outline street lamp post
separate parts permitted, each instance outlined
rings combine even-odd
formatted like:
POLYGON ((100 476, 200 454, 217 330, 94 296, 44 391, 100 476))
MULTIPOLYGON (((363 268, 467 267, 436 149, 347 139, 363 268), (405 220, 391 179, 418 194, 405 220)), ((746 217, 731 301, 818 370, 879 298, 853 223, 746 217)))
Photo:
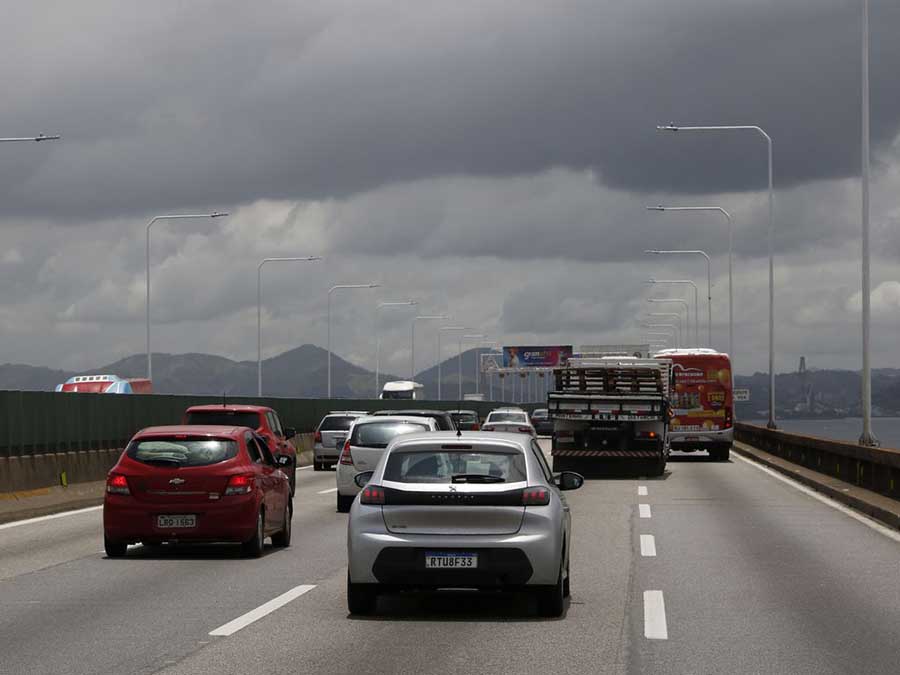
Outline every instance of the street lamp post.
POLYGON ((332 372, 331 363, 332 359, 331 340, 331 294, 335 291, 341 289, 370 289, 380 287, 380 284, 368 283, 370 284, 345 284, 335 285, 330 288, 327 293, 327 349, 328 353, 327 358, 327 392, 329 400, 332 396, 332 372))
POLYGON ((683 319, 683 335, 686 342, 690 340, 690 333, 689 329, 690 323, 690 318, 689 305, 687 301, 681 298, 646 298, 647 302, 654 303, 679 303, 685 311, 683 319))
POLYGON ((8 137, 0 138, 0 142, 38 142, 50 140, 58 140, 62 137, 58 135, 49 135, 39 134, 38 136, 26 137, 8 137))
MULTIPOLYGON (((485 354, 481 354, 476 360, 476 394, 479 393, 481 377, 481 358, 485 354)), ((498 347, 498 341, 482 340, 481 345, 483 347, 488 347, 496 350, 498 347)))
POLYGON ((441 336, 444 331, 464 331, 469 329, 462 326, 444 326, 438 328, 437 335, 437 349, 438 371, 438 385, 437 389, 438 393, 438 400, 442 400, 442 361, 441 336))
MULTIPOLYGON (((472 334, 470 335, 461 335, 459 341, 458 366, 458 399, 462 400, 463 396, 462 389, 462 345, 465 340, 484 340, 487 336, 483 334, 472 334)), ((477 347, 476 349, 476 361, 477 359, 477 347)))
POLYGON ((679 313, 666 313, 650 312, 646 314, 653 319, 673 319, 677 321, 677 325, 679 329, 678 337, 679 347, 684 346, 684 342, 681 338, 687 334, 684 328, 684 317, 679 313))
POLYGON ((695 340, 698 346, 700 345, 699 334, 699 297, 697 285, 691 280, 658 280, 654 278, 651 278, 644 283, 655 284, 666 284, 689 285, 693 288, 694 296, 694 307, 695 329, 695 340))
POLYGON ((304 262, 321 260, 321 257, 315 256, 307 256, 305 257, 283 257, 265 258, 258 264, 257 287, 257 311, 258 355, 258 396, 262 398, 262 359, 261 336, 261 272, 264 265, 268 263, 279 262, 304 262))
POLYGON ((430 315, 426 316, 416 316, 411 323, 411 351, 410 374, 410 380, 415 380, 415 328, 416 322, 423 320, 446 320, 452 318, 448 315, 430 315))
POLYGON ((384 307, 417 306, 417 301, 408 300, 410 301, 386 302, 382 302, 376 305, 375 316, 376 346, 375 381, 375 387, 374 398, 378 399, 380 388, 380 336, 379 311, 384 307))
POLYGON ((680 344, 680 338, 677 325, 673 324, 653 323, 643 323, 639 324, 644 328, 661 329, 671 330, 671 337, 673 338, 676 349, 680 344))
POLYGON ((712 324, 711 311, 711 263, 710 256, 705 252, 701 250, 660 250, 653 249, 649 250, 645 250, 645 253, 654 254, 689 254, 702 255, 707 260, 708 282, 708 339, 707 343, 710 348, 712 347, 711 328, 712 324))
MULTIPOLYGON (((657 130, 675 132, 683 131, 704 132, 735 131, 754 131, 763 137, 767 145, 768 173, 768 206, 769 224, 768 237, 769 259, 769 411, 768 429, 777 429, 775 418, 774 310, 774 201, 773 178, 773 145, 772 138, 760 127, 755 125, 679 126, 670 124, 663 126, 657 126, 657 130)), ((867 35, 867 7, 866 5, 864 25, 864 35, 867 35)), ((867 76, 868 64, 865 58, 862 66, 867 76)), ((863 100, 867 101, 867 85, 864 84, 864 91, 863 100)), ((867 37, 864 41, 867 53, 867 37)), ((866 124, 864 135, 869 130, 866 124)))
POLYGON ((679 207, 658 205, 660 206, 648 206, 647 210, 662 211, 713 211, 721 213, 726 218, 728 225, 729 244, 728 251, 729 302, 729 354, 732 364, 732 372, 734 369, 734 358, 733 339, 734 335, 733 304, 733 221, 729 212, 723 208, 718 206, 687 206, 679 207))
MULTIPOLYGON (((205 214, 176 214, 157 216, 151 219, 146 227, 146 336, 147 358, 147 379, 152 380, 152 358, 150 336, 150 298, 151 294, 150 287, 150 255, 151 229, 154 223, 161 220, 173 220, 203 218, 212 218, 225 217, 229 213, 221 212, 214 212, 205 214)), ((37 140, 35 139, 25 139, 28 140, 37 140)))

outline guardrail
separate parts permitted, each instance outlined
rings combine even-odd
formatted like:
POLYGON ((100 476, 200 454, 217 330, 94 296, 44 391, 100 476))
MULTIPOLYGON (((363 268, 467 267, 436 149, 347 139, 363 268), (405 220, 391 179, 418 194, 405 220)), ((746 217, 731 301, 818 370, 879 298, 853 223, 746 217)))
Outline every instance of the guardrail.
POLYGON ((868 447, 856 444, 784 432, 746 423, 735 423, 735 439, 802 466, 895 499, 900 499, 900 450, 868 447))

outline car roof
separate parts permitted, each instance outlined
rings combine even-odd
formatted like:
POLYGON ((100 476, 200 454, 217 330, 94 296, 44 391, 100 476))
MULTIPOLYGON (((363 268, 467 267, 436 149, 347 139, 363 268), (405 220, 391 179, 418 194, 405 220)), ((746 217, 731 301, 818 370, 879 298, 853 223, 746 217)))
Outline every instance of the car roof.
POLYGON ((528 448, 532 440, 530 435, 500 432, 460 431, 435 431, 437 432, 403 434, 395 439, 389 444, 388 449, 390 450, 402 445, 438 445, 445 444, 500 445, 520 449, 527 454, 528 448))
POLYGON ((520 413, 525 414, 526 411, 520 408, 514 407, 502 407, 491 410, 489 414, 498 413, 520 413))
POLYGON ((228 425, 170 425, 168 426, 157 426, 145 428, 137 432, 133 438, 152 436, 177 435, 240 438, 248 429, 247 427, 228 425))
POLYGON ((448 411, 432 409, 399 409, 395 410, 383 409, 370 414, 373 415, 379 416, 384 415, 407 415, 422 416, 449 415, 448 411))
POLYGON ((338 410, 336 411, 331 411, 325 415, 325 417, 334 416, 364 416, 370 414, 366 411, 353 410, 349 410, 343 411, 338 410))
POLYGON ((382 422, 409 422, 417 424, 423 424, 423 416, 397 415, 366 415, 356 418, 353 423, 353 426, 369 423, 382 422))
POLYGON ((197 405, 188 407, 186 412, 215 411, 250 412, 263 412, 272 411, 271 407, 241 404, 207 404, 205 405, 197 405))
POLYGON ((458 410, 452 410, 448 412, 451 416, 455 414, 473 414, 477 415, 478 413, 477 411, 469 409, 462 409, 458 410))

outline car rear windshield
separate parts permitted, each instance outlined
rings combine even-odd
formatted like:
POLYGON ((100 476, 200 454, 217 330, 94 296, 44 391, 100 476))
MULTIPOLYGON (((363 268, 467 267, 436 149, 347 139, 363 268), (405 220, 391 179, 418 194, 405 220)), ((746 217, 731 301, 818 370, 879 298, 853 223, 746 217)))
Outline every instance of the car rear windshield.
POLYGON ((526 423, 527 419, 524 413, 506 413, 502 412, 500 413, 491 413, 488 421, 491 423, 502 423, 506 422, 517 423, 526 423))
POLYGON ((237 454, 237 444, 234 440, 201 438, 154 438, 131 442, 126 450, 127 457, 149 465, 191 467, 212 465, 234 458, 237 454))
POLYGON ((451 417, 458 423, 467 424, 474 424, 478 422, 478 416, 473 413, 451 413, 451 417))
POLYGON ((319 428, 319 431, 347 431, 355 418, 352 416, 327 416, 322 421, 319 428))
POLYGON ((186 417, 186 424, 193 425, 232 426, 247 427, 255 430, 260 427, 260 417, 258 413, 254 412, 231 411, 227 410, 210 410, 208 411, 193 411, 188 413, 186 417))
POLYGON ((394 452, 388 459, 384 474, 384 480, 405 483, 429 483, 446 484, 454 482, 476 483, 515 482, 526 481, 527 477, 525 459, 521 452, 497 450, 442 450, 420 450, 409 452, 394 452))
POLYGON ((427 425, 408 422, 369 422, 371 423, 360 424, 355 426, 350 439, 351 446, 377 448, 386 448, 389 442, 395 437, 402 434, 422 432, 428 430, 427 425))
POLYGON ((532 418, 537 419, 543 419, 548 418, 548 410, 544 409, 537 409, 532 414, 532 418))

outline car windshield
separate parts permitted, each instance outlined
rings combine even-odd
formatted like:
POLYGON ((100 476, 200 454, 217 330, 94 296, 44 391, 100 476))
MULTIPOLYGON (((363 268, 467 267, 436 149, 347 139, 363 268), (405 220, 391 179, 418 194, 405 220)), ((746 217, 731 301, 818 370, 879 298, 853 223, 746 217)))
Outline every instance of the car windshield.
POLYGON ((481 451, 477 450, 441 450, 418 450, 410 452, 394 452, 388 459, 384 474, 384 480, 405 483, 429 483, 446 484, 458 482, 484 483, 503 482, 521 482, 527 479, 525 460, 521 452, 500 450, 481 451))
POLYGON ((548 417, 548 410, 544 409, 536 409, 532 414, 532 419, 544 419, 548 417))
POLYGON ((490 414, 488 422, 493 423, 502 423, 506 422, 515 423, 527 423, 527 419, 525 413, 507 412, 495 412, 490 414))
POLYGON ((327 416, 322 421, 319 428, 319 431, 345 431, 349 430, 351 424, 356 417, 351 416, 327 416))
POLYGON ((187 414, 185 423, 189 425, 237 426, 257 429, 260 425, 259 414, 255 412, 235 411, 234 410, 214 410, 192 411, 187 414))
POLYGON ((455 422, 463 424, 473 424, 478 422, 478 418, 476 414, 472 413, 467 413, 451 413, 451 417, 453 418, 455 422))
POLYGON ((199 438, 192 439, 176 438, 154 438, 131 442, 126 451, 127 457, 146 464, 170 466, 189 467, 212 465, 233 458, 237 455, 237 444, 234 440, 199 438))
POLYGON ((427 431, 427 425, 408 422, 385 421, 387 422, 373 422, 356 425, 351 435, 350 442, 351 446, 377 448, 386 448, 389 442, 397 435, 427 431))

